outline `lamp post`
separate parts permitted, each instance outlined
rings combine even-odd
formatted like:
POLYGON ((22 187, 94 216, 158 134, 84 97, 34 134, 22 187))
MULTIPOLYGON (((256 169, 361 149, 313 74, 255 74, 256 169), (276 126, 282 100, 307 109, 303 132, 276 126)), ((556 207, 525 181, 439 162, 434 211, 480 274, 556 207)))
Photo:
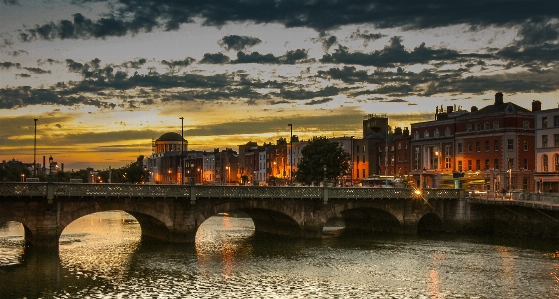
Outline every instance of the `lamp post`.
POLYGON ((53 159, 52 154, 49 158, 49 178, 48 176, 49 183, 52 183, 53 182, 52 169, 53 159))
POLYGON ((228 172, 226 177, 225 178, 225 185, 228 185, 228 182, 230 174, 230 168, 231 167, 227 166, 225 167, 228 172))
POLYGON ((36 169, 37 164, 36 161, 36 145, 37 123, 38 119, 34 119, 34 156, 33 173, 33 177, 36 177, 37 172, 36 169))
POLYGON ((184 152, 184 117, 180 117, 181 121, 181 159, 180 163, 181 171, 180 169, 181 175, 181 180, 180 185, 182 185, 184 181, 184 156, 183 158, 184 152))
POLYGON ((324 175, 323 187, 326 187, 326 176, 327 166, 325 165, 323 165, 323 177, 324 175))
POLYGON ((21 180, 23 183, 25 180, 25 174, 21 174, 22 179, 21 180))
POLYGON ((422 185, 423 189, 426 189, 426 168, 424 167, 422 172, 423 174, 423 183, 422 185))
POLYGON ((293 164, 293 154, 292 145, 293 137, 292 130, 293 132, 292 125, 293 124, 288 124, 288 125, 290 128, 290 153, 289 151, 290 157, 290 178, 290 185, 293 185, 293 170, 292 172, 293 164))

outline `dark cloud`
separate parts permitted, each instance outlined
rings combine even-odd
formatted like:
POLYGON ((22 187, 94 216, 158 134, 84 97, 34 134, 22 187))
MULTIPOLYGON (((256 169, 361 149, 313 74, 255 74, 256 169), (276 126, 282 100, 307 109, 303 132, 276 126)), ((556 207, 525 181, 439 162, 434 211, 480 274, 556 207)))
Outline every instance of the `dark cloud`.
POLYGON ((278 93, 272 93, 272 94, 284 99, 293 100, 303 100, 312 99, 318 97, 325 97, 334 96, 339 94, 345 89, 332 86, 328 86, 321 90, 315 91, 311 91, 300 88, 296 90, 287 90, 283 89, 278 93))
POLYGON ((230 62, 236 64, 248 63, 269 64, 291 64, 312 62, 313 60, 308 59, 308 54, 306 50, 300 49, 296 50, 290 50, 284 55, 276 57, 275 55, 271 54, 261 54, 257 52, 253 52, 248 54, 241 51, 237 52, 237 59, 230 62))
POLYGON ((262 42, 259 38, 257 38, 246 36, 230 35, 224 37, 220 40, 218 42, 219 45, 226 50, 229 51, 229 50, 242 51, 259 44, 262 42))
POLYGON ((0 69, 8 69, 15 68, 19 69, 21 68, 21 64, 20 63, 6 62, 0 62, 0 69))
POLYGON ((322 98, 324 99, 316 100, 312 100, 304 104, 307 105, 317 105, 327 103, 332 101, 334 99, 330 98, 322 98))
POLYGON ((227 56, 221 53, 217 53, 213 54, 211 53, 206 53, 203 58, 200 62, 200 63, 205 64, 225 64, 229 62, 230 58, 227 56))
POLYGON ((192 64, 195 60, 195 59, 188 57, 182 60, 169 60, 171 61, 163 60, 161 62, 162 64, 168 67, 169 70, 174 71, 177 69, 179 70, 192 64))
MULTIPOLYGON (((347 25, 369 24, 379 29, 384 28, 401 27, 405 29, 423 29, 465 24, 475 28, 490 26, 509 26, 522 23, 528 20, 543 20, 556 17, 559 10, 559 2, 553 1, 512 0, 504 4, 500 0, 447 1, 438 1, 432 4, 411 0, 395 1, 375 0, 365 1, 361 0, 331 1, 322 0, 312 1, 278 0, 249 1, 239 0, 187 1, 132 0, 119 0, 108 5, 112 12, 97 20, 91 20, 78 13, 70 19, 35 26, 20 32, 20 40, 27 41, 35 39, 102 38, 142 32, 149 32, 156 28, 167 30, 177 30, 181 24, 191 23, 195 19, 201 19, 204 25, 220 27, 229 23, 246 22, 257 24, 278 23, 288 27, 308 27, 321 32, 347 25)), ((226 48, 238 51, 247 49, 245 47, 257 44, 259 40, 248 37, 232 35, 221 40, 220 44, 226 48)), ((4 3, 18 3, 13 0, 4 0, 4 3)))
POLYGON ((478 59, 482 57, 490 58, 492 55, 472 54, 461 54, 457 51, 448 49, 435 49, 430 47, 426 47, 424 42, 411 51, 407 51, 402 44, 402 37, 395 36, 390 39, 390 44, 386 46, 381 50, 370 52, 372 53, 350 52, 348 48, 340 45, 333 54, 325 54, 320 61, 323 63, 348 64, 383 67, 393 67, 398 65, 415 64, 424 64, 435 61, 445 61, 449 60, 455 62, 461 59, 478 59))
POLYGON ((46 70, 39 68, 29 67, 25 67, 22 69, 24 69, 30 72, 30 73, 37 74, 50 74, 51 72, 50 70, 46 70))
POLYGON ((324 38, 322 41, 323 48, 326 52, 327 51, 334 45, 338 43, 338 41, 336 36, 329 36, 328 38, 324 38))
POLYGON ((357 31, 351 34, 350 39, 356 40, 360 39, 364 40, 363 45, 366 46, 372 41, 375 41, 381 38, 385 37, 385 35, 378 33, 369 33, 366 29, 363 33, 358 29, 357 31))

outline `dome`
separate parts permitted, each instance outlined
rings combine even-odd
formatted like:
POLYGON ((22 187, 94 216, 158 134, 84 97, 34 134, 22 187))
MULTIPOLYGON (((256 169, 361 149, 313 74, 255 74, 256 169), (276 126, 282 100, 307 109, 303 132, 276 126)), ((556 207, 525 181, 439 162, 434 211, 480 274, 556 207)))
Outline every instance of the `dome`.
POLYGON ((181 135, 177 133, 173 132, 169 132, 160 136, 157 140, 158 141, 182 141, 183 139, 181 135))

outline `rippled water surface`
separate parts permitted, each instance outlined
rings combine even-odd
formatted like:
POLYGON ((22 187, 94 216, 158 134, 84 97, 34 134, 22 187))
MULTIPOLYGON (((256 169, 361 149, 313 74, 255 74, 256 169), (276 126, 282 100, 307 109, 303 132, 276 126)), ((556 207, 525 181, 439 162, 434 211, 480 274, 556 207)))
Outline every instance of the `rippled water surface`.
POLYGON ((140 241, 140 225, 129 215, 122 212, 105 212, 83 217, 68 226, 61 237, 59 254, 23 251, 22 224, 12 222, 0 225, 0 298, 559 298, 559 246, 556 242, 524 241, 509 239, 498 240, 475 237, 437 236, 425 237, 364 235, 354 236, 340 235, 318 240, 287 240, 257 239, 253 237, 253 223, 249 218, 212 217, 201 226, 194 245, 145 244, 140 241))

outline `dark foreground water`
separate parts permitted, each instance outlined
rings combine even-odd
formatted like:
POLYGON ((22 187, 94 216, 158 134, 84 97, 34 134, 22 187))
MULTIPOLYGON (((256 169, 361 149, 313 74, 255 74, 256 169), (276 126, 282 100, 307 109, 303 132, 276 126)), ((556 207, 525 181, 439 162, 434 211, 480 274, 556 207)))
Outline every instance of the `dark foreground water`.
POLYGON ((108 212, 91 215, 77 220, 66 229, 61 237, 59 254, 49 255, 38 252, 24 252, 22 244, 23 229, 20 223, 0 224, 0 298, 307 298, 559 298, 559 244, 552 242, 447 236, 413 237, 367 236, 339 236, 313 241, 275 240, 260 240, 252 238, 253 222, 247 218, 213 217, 206 221, 198 231, 196 245, 142 244, 139 239, 140 227, 131 216, 122 212, 108 212))

